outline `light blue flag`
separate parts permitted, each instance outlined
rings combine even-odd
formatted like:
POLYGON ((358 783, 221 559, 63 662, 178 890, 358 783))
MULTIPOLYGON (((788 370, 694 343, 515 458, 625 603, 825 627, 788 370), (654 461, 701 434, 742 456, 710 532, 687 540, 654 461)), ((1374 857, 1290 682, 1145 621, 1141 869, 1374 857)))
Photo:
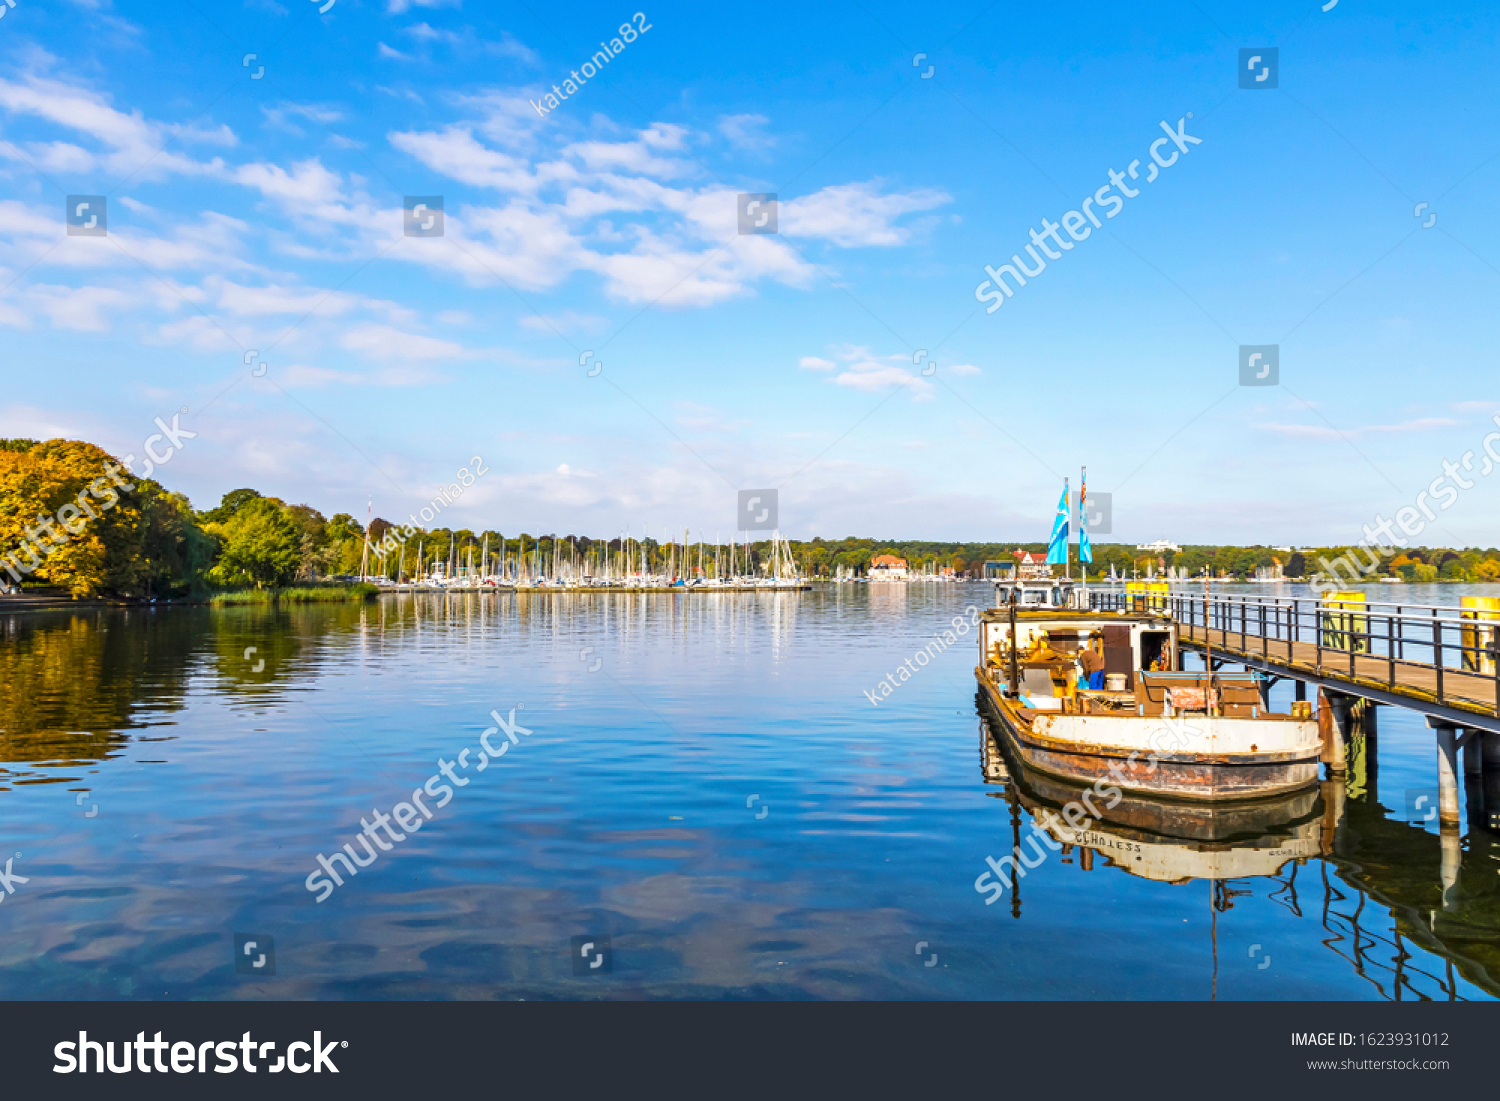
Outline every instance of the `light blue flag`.
POLYGON ((1048 564, 1066 564, 1068 560, 1069 524, 1070 501, 1067 479, 1059 503, 1050 541, 1046 560, 1048 564))

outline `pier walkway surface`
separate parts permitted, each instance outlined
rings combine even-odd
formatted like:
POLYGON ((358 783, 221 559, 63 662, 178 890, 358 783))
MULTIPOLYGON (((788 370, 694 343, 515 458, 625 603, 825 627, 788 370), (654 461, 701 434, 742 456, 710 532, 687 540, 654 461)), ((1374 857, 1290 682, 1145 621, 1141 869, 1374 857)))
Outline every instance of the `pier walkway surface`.
POLYGON ((711 594, 718 593, 766 593, 811 591, 811 585, 752 586, 690 586, 542 585, 495 585, 475 586, 471 585, 437 586, 387 585, 380 588, 381 593, 445 593, 464 594, 487 593, 561 594, 682 593, 687 592, 711 594))

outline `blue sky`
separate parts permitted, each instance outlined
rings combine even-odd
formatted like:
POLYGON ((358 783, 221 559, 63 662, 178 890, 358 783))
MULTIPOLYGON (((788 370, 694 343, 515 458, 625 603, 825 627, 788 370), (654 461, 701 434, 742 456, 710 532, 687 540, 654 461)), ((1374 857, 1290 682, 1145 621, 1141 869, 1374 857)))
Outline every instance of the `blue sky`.
MULTIPOLYGON (((793 536, 1043 540, 1062 479, 1088 465, 1091 490, 1114 494, 1114 540, 1297 543, 1349 542, 1377 512, 1390 516, 1495 428, 1500 234, 1488 198, 1500 180, 1494 63, 1500 14, 1464 5, 1265 3, 1068 4, 1018 14, 1012 5, 755 5, 741 13, 689 4, 627 9, 381 0, 119 3, 18 0, 0 21, 0 330, 6 381, 0 434, 89 438, 117 453, 137 452, 161 415, 197 433, 158 475, 203 508, 241 484, 323 509, 406 517, 477 454, 489 470, 452 513, 458 522, 512 533, 729 532, 738 488, 779 487, 783 530, 793 536), (974 298, 986 264, 1000 265, 1134 161, 1179 120, 1198 143, 991 315, 974 298), (62 211, 68 194, 107 196, 109 237, 65 236, 62 211), (543 118, 529 105, 617 37, 620 54, 543 118), (1239 386, 1238 345, 1279 344, 1281 386, 1239 386), (735 203, 740 192, 777 193, 779 233, 740 235, 735 203), (405 237, 402 196, 444 196, 444 236, 405 237), (1278 88, 1237 88, 1240 47, 1278 48, 1278 88), (625 45, 621 24, 651 28, 625 45)), ((1460 494, 1424 542, 1500 544, 1500 471, 1460 494)))

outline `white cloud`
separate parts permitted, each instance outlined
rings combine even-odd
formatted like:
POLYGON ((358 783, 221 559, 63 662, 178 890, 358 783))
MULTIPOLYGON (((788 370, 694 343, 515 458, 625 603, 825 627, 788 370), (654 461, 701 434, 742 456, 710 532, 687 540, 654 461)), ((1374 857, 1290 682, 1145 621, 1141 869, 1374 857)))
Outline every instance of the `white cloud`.
POLYGON ((291 102, 284 102, 274 106, 262 106, 261 110, 267 127, 302 137, 304 130, 291 121, 294 116, 325 125, 340 121, 344 116, 340 110, 315 104, 299 104, 291 102))
MULTIPOLYGON (((737 225, 737 192, 717 184, 699 187, 679 183, 700 171, 686 154, 694 134, 683 126, 658 122, 617 141, 598 138, 565 143, 551 159, 524 151, 537 140, 537 127, 521 122, 516 106, 487 95, 463 101, 487 116, 433 130, 392 132, 387 140, 432 170, 469 185, 491 188, 509 196, 502 207, 465 206, 460 226, 450 212, 448 235, 462 242, 473 263, 459 265, 470 280, 486 282, 486 272, 530 289, 550 289, 578 270, 602 274, 608 296, 632 303, 656 303, 669 308, 701 307, 747 294, 761 278, 806 287, 815 272, 786 242, 771 236, 740 236, 737 225)), ((783 230, 824 238, 842 246, 899 245, 911 233, 900 218, 951 201, 938 191, 882 193, 877 182, 834 186, 782 206, 783 230)), ((405 253, 402 258, 437 263, 437 253, 405 253)))
POLYGON ((157 179, 172 172, 195 175, 221 171, 222 161, 197 162, 180 151, 179 146, 196 141, 209 141, 223 145, 234 145, 234 136, 226 127, 210 130, 171 127, 146 120, 139 111, 127 114, 114 108, 98 93, 48 78, 30 76, 23 82, 0 79, 0 106, 7 114, 33 116, 90 138, 102 148, 94 152, 64 141, 23 143, 0 142, 0 155, 39 165, 44 170, 79 173, 101 171, 119 176, 136 175, 157 179))
POLYGON ((1460 422, 1449 419, 1428 417, 1416 419, 1391 425, 1374 425, 1340 429, 1323 425, 1312 425, 1273 423, 1263 423, 1260 428, 1290 437, 1299 438, 1333 440, 1380 434, 1403 434, 1455 426, 1460 422))
POLYGON ((372 372, 363 373, 300 365, 275 368, 275 382, 289 388, 318 388, 333 385, 396 387, 425 385, 446 380, 445 376, 419 369, 403 368, 381 368, 372 372))
POLYGON ((866 346, 844 345, 834 350, 836 362, 816 356, 803 357, 799 364, 804 368, 821 371, 840 370, 831 380, 837 385, 867 393, 886 393, 893 387, 902 387, 917 401, 932 400, 933 386, 912 369, 911 356, 902 354, 877 356, 866 346))
POLYGON ((766 153, 775 145, 776 139, 764 133, 763 128, 769 124, 769 119, 760 114, 739 114, 722 117, 719 122, 719 130, 734 148, 754 154, 766 153))
POLYGON ((27 305, 47 315, 55 328, 107 333, 112 327, 105 311, 111 308, 123 307, 131 301, 130 296, 114 289, 101 287, 72 288, 47 285, 32 286, 26 297, 27 305))
POLYGON ((875 183, 857 183, 827 187, 806 197, 780 201, 778 215, 780 231, 794 236, 823 238, 843 247, 904 244, 908 239, 911 231, 895 224, 895 219, 905 214, 932 209, 951 201, 951 197, 942 191, 927 189, 904 193, 880 194, 875 183))
POLYGON ((466 27, 460 32, 435 28, 425 22, 405 27, 403 31, 424 45, 441 44, 462 53, 479 53, 495 56, 511 57, 534 65, 540 60, 534 52, 507 32, 497 42, 479 38, 470 27, 466 27))
POLYGON ((391 326, 370 324, 359 326, 345 331, 340 338, 340 344, 346 349, 381 359, 412 359, 425 360, 448 359, 464 355, 466 350, 459 344, 395 329, 391 326))
MULTIPOLYGON (((432 169, 460 182, 510 192, 533 193, 542 181, 533 172, 525 160, 488 148, 476 139, 469 127, 451 126, 440 132, 393 132, 387 135, 390 143, 432 169)), ((560 166, 548 173, 549 179, 576 175, 570 168, 560 166)))
POLYGON ((569 311, 563 311, 552 315, 529 314, 521 317, 518 323, 523 327, 546 333, 588 332, 589 333, 601 331, 607 324, 606 318, 569 311))

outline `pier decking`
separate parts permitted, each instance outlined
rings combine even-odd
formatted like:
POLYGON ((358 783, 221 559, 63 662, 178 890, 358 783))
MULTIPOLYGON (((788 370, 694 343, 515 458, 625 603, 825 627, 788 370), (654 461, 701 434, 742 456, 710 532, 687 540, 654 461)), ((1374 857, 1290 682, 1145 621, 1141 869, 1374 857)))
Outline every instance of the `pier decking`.
POLYGON ((766 593, 811 591, 812 585, 752 586, 666 586, 644 587, 620 586, 564 586, 558 585, 536 586, 428 586, 393 585, 380 587, 382 593, 468 594, 588 595, 629 593, 633 594, 650 593, 661 594, 684 593, 766 593))

